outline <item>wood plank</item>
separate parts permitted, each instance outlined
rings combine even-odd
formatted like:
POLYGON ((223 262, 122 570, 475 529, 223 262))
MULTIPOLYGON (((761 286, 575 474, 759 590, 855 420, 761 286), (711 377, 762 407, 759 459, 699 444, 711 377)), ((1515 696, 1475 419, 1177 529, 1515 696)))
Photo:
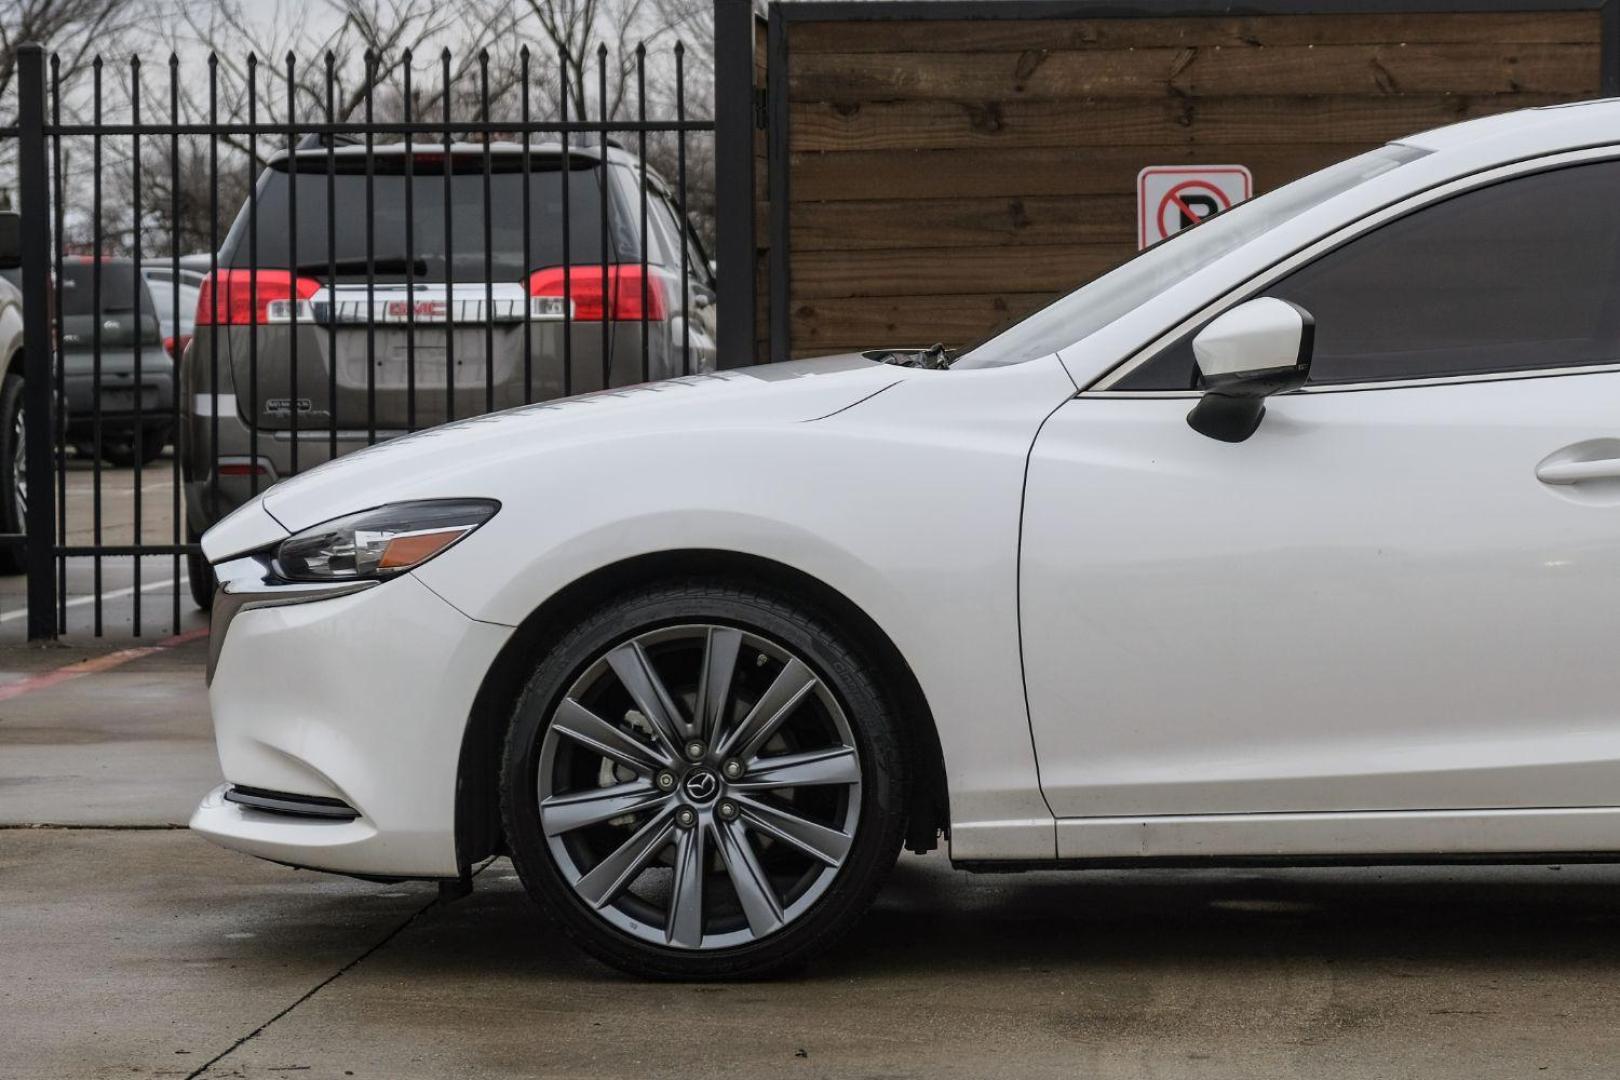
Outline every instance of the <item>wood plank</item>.
POLYGON ((792 101, 859 102, 942 98, 947 100, 1064 99, 1087 96, 1156 97, 1168 94, 1214 95, 1454 93, 1461 94, 1502 93, 1593 94, 1600 85, 1600 48, 1595 44, 1464 44, 1283 46, 1277 47, 1150 48, 1131 50, 968 53, 790 54, 788 92, 792 101))
POLYGON ((1595 43, 1601 39, 1600 17, 1597 11, 1555 12, 1315 14, 1286 15, 1024 20, 1010 19, 816 22, 796 24, 790 30, 790 50, 796 53, 955 52, 1172 47, 1227 45, 1301 45, 1391 43, 1595 43))
POLYGON ((1147 145, 1181 142, 1216 146, 1233 143, 1378 142, 1476 117, 1570 100, 1567 96, 1533 94, 1447 95, 1408 94, 1380 96, 1165 97, 1154 99, 977 102, 953 100, 858 103, 799 102, 790 107, 791 150, 797 151, 890 150, 1147 145))
POLYGON ((794 352, 809 348, 849 350, 879 347, 925 346, 940 341, 955 349, 970 344, 1052 302, 1061 292, 960 295, 917 295, 888 298, 822 299, 804 301, 795 306, 791 321, 794 352))
POLYGON ((1133 244, 1031 244, 973 248, 936 248, 903 250, 794 252, 791 301, 795 310, 806 301, 832 297, 859 297, 964 294, 983 293, 986 282, 994 282, 1013 292, 1065 292, 1115 266, 1136 253, 1133 244))
MULTIPOLYGON (((1149 164, 1208 163, 1205 147, 1179 146, 1009 150, 995 154, 969 150, 918 151, 907 153, 876 151, 788 155, 793 178, 790 195, 794 202, 864 200, 877 191, 898 199, 1018 197, 1131 193, 1139 170, 1149 164)), ((1257 190, 1266 190, 1371 148, 1375 143, 1278 145, 1233 144, 1225 147, 1224 161, 1245 164, 1253 171, 1257 190)))
POLYGON ((881 199, 795 204, 791 220, 793 252, 838 249, 900 249, 916 247, 972 247, 1026 243, 1135 243, 1136 204, 1133 194, 1114 195, 918 200, 881 199))

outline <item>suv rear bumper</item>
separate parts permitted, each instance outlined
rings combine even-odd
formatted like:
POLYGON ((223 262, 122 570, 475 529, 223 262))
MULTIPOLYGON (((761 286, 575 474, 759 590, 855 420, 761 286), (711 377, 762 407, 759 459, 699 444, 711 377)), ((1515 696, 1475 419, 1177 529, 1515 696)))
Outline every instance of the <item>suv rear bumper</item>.
POLYGON ((103 433, 131 431, 138 423, 149 430, 173 423, 176 389, 172 366, 166 357, 161 366, 144 367, 138 384, 131 372, 103 369, 98 384, 95 374, 90 372, 66 372, 63 376, 66 411, 66 430, 70 438, 87 438, 93 435, 97 421, 97 402, 99 397, 99 420, 103 433), (135 407, 138 396, 140 408, 135 407))

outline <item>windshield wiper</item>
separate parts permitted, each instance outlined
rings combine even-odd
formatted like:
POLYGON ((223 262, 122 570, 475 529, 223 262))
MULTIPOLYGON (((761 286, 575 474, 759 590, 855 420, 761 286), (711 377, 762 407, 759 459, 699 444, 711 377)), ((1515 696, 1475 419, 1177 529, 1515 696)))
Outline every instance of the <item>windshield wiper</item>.
POLYGON ((941 342, 924 349, 898 350, 884 351, 881 362, 895 366, 929 369, 944 369, 950 367, 959 354, 947 349, 941 342))
POLYGON ((396 256, 350 257, 301 263, 295 268, 299 274, 317 274, 324 271, 345 275, 365 273, 369 267, 372 272, 390 274, 413 272, 424 276, 428 273, 426 259, 397 255, 396 256))

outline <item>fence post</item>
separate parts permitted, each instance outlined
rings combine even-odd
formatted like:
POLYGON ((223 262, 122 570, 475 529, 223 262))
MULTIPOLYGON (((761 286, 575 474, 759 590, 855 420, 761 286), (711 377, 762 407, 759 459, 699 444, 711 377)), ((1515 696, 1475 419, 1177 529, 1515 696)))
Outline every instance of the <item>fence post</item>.
POLYGON ((47 114, 45 51, 37 44, 20 46, 17 56, 19 119, 18 171, 20 204, 24 339, 24 406, 27 419, 25 461, 29 497, 26 510, 27 636, 32 641, 53 639, 56 635, 54 463, 57 423, 49 305, 50 277, 50 227, 49 178, 45 127, 47 114))
POLYGON ((716 255, 718 270, 717 339, 718 367, 742 367, 755 362, 756 268, 754 169, 755 93, 755 6, 753 0, 714 0, 715 155, 716 255))

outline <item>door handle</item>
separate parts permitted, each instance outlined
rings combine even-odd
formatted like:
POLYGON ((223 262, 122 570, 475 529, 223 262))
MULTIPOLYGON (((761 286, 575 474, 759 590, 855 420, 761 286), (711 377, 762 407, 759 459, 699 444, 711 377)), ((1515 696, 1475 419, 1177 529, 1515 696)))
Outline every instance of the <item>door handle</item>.
POLYGON ((1571 485, 1593 480, 1620 479, 1620 458, 1607 458, 1598 460, 1545 462, 1538 466, 1536 472, 1537 478, 1544 483, 1556 485, 1571 485))

